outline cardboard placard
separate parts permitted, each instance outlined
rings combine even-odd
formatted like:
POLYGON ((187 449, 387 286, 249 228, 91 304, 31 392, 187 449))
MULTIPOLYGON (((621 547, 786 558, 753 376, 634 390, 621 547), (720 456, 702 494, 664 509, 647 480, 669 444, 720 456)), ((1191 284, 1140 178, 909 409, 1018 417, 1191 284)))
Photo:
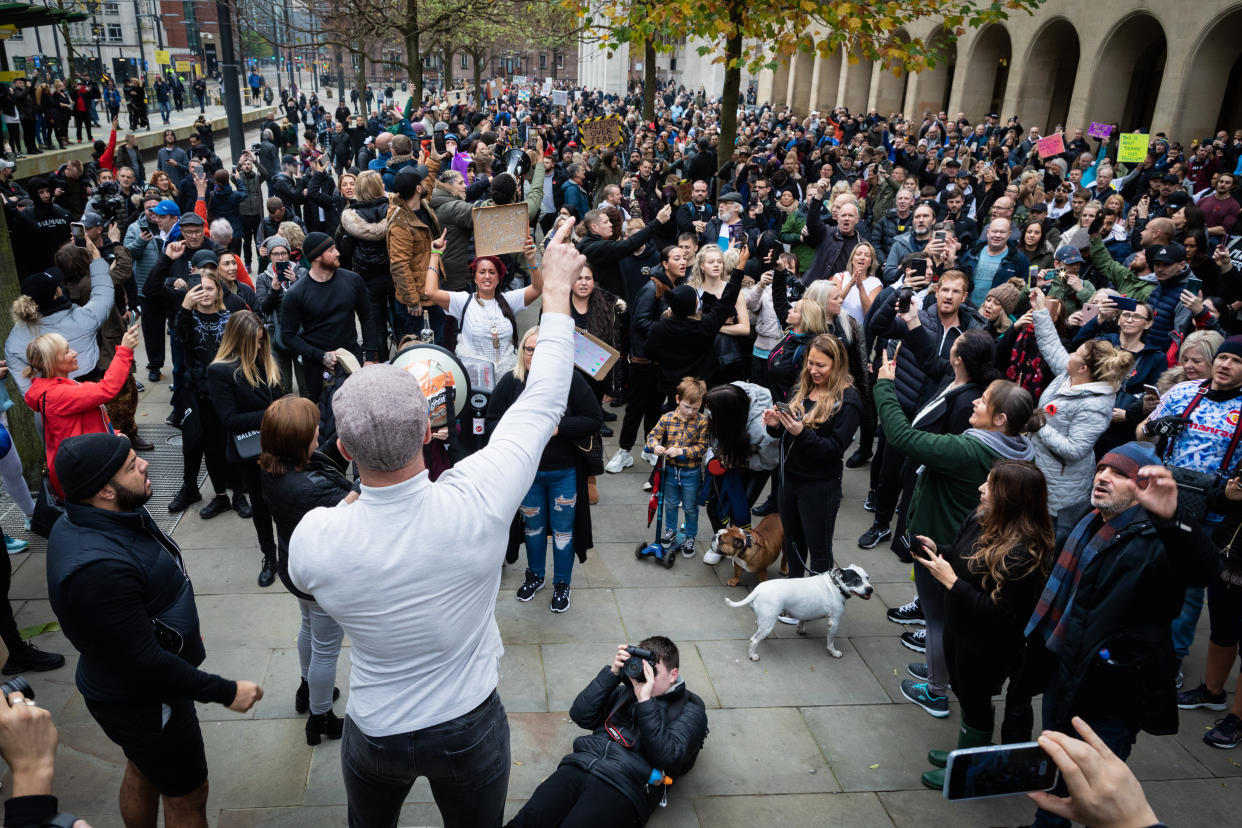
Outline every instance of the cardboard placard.
POLYGON ((619 352, 598 338, 580 328, 575 328, 574 339, 574 365, 596 381, 602 381, 619 359, 619 352))
POLYGON ((620 116, 615 115, 610 116, 584 119, 578 122, 580 136, 583 149, 588 149, 621 145, 624 141, 622 133, 620 116))
POLYGON ((526 202, 521 203, 472 208, 473 227, 476 251, 476 256, 499 255, 523 251, 529 232, 529 223, 526 202))
POLYGON ((1059 133, 1053 135, 1041 138, 1036 145, 1040 158, 1045 159, 1051 158, 1059 155, 1065 153, 1065 148, 1063 136, 1059 133))
POLYGON ((1122 163, 1141 163, 1147 156, 1149 144, 1147 134, 1139 133, 1122 133, 1119 137, 1118 161, 1122 163))
POLYGON ((1111 125, 1098 122, 1092 122, 1088 131, 1088 136, 1094 138, 1098 138, 1107 140, 1110 136, 1112 131, 1111 125))
POLYGON ((556 106, 566 107, 568 103, 568 92, 565 90, 553 90, 551 94, 552 104, 556 106))
POLYGON ((451 106, 461 105, 467 103, 467 91, 455 89, 446 91, 446 101, 451 106))
POLYGON ((551 78, 545 78, 541 91, 541 95, 545 97, 549 96, 553 90, 553 82, 551 78))

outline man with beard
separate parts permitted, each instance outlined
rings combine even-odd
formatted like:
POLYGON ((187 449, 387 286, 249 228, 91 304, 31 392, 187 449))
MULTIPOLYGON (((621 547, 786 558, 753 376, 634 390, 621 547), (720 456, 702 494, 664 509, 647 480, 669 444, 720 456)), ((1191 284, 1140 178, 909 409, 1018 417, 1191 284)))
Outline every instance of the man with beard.
POLYGON ((75 681, 89 711, 110 739, 123 748, 128 761, 120 792, 122 821, 131 826, 156 824, 161 796, 167 826, 205 825, 208 784, 205 751, 194 702, 215 702, 244 713, 263 697, 263 689, 253 682, 229 680, 195 669, 206 658, 191 583, 178 546, 157 527, 144 505, 152 495, 147 462, 136 455, 123 435, 97 433, 66 438, 53 461, 66 495, 66 514, 54 525, 48 541, 47 574, 50 601, 66 636, 81 654, 75 681))
MULTIPOLYGON (((1177 733, 1178 725, 1174 679, 1176 671, 1169 625, 1180 613, 1187 586, 1204 586, 1216 574, 1218 553, 1195 519, 1178 506, 1178 485, 1150 443, 1130 442, 1104 454, 1097 466, 1088 502, 1061 510, 1056 520, 1056 547, 1060 553, 1025 631, 1034 646, 1042 643, 1055 661, 1052 678, 1043 695, 1043 728, 1070 734, 1073 716, 1085 721, 1123 762, 1129 755, 1140 729, 1155 735, 1177 733)), ((1041 809, 1032 824, 1041 828, 1069 826, 1069 821, 1041 809)), ((1062 779, 1052 791, 1063 798, 1068 789, 1062 779)))

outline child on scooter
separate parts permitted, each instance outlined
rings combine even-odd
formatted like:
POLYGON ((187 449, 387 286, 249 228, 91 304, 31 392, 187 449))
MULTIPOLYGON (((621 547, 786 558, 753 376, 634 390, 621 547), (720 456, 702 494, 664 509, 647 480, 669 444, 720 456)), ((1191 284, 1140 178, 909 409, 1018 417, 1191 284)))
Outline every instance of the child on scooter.
POLYGON ((698 502, 702 463, 708 447, 708 420, 701 412, 707 384, 693 377, 684 377, 676 390, 676 407, 663 415, 647 437, 646 448, 665 460, 664 501, 665 531, 660 543, 667 548, 676 541, 678 530, 678 508, 679 504, 684 517, 684 539, 680 547, 683 557, 694 557, 698 518, 698 502))

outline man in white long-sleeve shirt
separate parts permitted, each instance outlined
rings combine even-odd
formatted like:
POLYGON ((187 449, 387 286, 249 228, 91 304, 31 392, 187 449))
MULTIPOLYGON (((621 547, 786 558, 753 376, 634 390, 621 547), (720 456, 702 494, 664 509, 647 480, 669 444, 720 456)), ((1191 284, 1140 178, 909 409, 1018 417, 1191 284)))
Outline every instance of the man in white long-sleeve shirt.
POLYGON ((502 645, 494 614, 510 522, 534 478, 542 451, 564 412, 573 366, 573 324, 569 305, 570 288, 585 260, 567 241, 574 222, 564 222, 544 255, 543 319, 525 392, 501 420, 488 446, 430 482, 420 451, 431 433, 419 385, 411 375, 388 364, 362 368, 337 390, 333 404, 341 451, 358 464, 362 493, 353 504, 312 510, 300 523, 290 541, 289 573, 296 587, 314 595, 320 606, 340 624, 352 641, 350 692, 341 753, 350 827, 396 826, 402 803, 417 777, 427 775, 445 826, 500 826, 511 765, 507 719, 496 689, 502 645))

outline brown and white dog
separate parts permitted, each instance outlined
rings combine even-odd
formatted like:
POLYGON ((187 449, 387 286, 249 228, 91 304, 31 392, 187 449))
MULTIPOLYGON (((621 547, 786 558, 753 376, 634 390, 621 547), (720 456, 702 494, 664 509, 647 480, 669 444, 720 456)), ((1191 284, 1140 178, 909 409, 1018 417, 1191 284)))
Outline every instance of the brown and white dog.
POLYGON ((713 537, 710 548, 713 553, 732 559, 734 568, 733 576, 726 584, 731 587, 738 585, 743 570, 755 574, 760 584, 767 579, 767 569, 780 557, 780 571, 782 575, 788 573, 783 551, 784 533, 779 514, 772 514, 763 518, 757 527, 746 529, 732 526, 721 529, 713 537))

